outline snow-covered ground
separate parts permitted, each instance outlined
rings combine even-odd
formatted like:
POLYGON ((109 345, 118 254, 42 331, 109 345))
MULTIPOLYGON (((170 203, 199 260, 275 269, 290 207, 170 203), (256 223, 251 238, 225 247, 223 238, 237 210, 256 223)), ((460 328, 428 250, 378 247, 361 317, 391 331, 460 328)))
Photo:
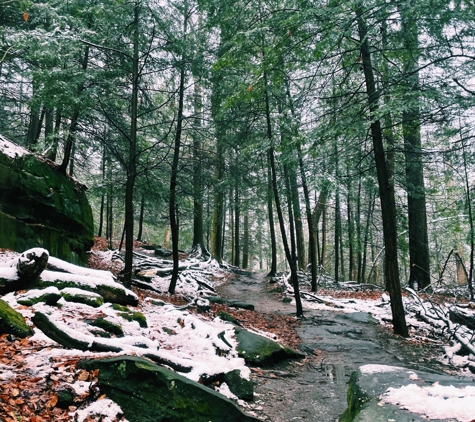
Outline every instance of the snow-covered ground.
MULTIPOLYGON (((223 282, 229 274, 213 261, 193 260, 185 261, 176 289, 177 295, 186 298, 187 305, 175 305, 164 301, 170 280, 169 276, 152 276, 148 282, 150 293, 140 290, 139 306, 128 308, 143 314, 148 326, 141 326, 136 320, 128 321, 121 316, 121 311, 106 302, 98 308, 59 299, 59 306, 51 306, 41 303, 30 306, 23 306, 17 302, 26 295, 34 296, 37 291, 8 293, 1 298, 24 315, 35 333, 25 342, 26 352, 16 351, 13 356, 21 355, 21 364, 15 365, 4 359, 0 360, 0 384, 5 392, 14 391, 12 385, 20 385, 20 377, 28 376, 39 384, 51 379, 56 380, 51 393, 54 402, 54 391, 67 387, 74 390, 77 397, 82 399, 55 420, 100 421, 125 421, 117 404, 106 398, 92 394, 96 380, 94 376, 74 369, 74 364, 78 359, 123 354, 141 355, 148 354, 190 370, 181 374, 197 381, 202 377, 238 369, 245 378, 250 378, 250 370, 236 352, 233 326, 229 323, 196 311, 197 306, 207 305, 204 296, 213 295, 213 287, 223 282), (31 323, 30 319, 35 312, 42 312, 62 330, 77 338, 86 341, 98 341, 107 346, 118 348, 121 352, 95 352, 66 349, 47 337, 31 323), (124 337, 96 338, 87 322, 99 317, 122 327, 124 337), (162 292, 161 299, 157 298, 157 292, 162 292)), ((411 335, 430 341, 447 341, 446 354, 440 357, 441 361, 458 367, 461 375, 471 376, 475 361, 474 334, 472 330, 451 322, 447 316, 452 303, 435 304, 428 298, 423 300, 413 291, 403 298, 411 335)), ((466 414, 475 415, 473 391, 453 388, 421 387, 415 384, 411 387, 387 392, 380 399, 399 405, 415 412, 422 412, 414 404, 418 399, 430 403, 431 413, 425 412, 426 418, 468 421, 466 414)), ((367 312, 385 325, 391 320, 390 299, 385 293, 368 294, 364 300, 351 292, 355 285, 342 286, 345 295, 332 295, 330 289, 322 290, 317 294, 306 292, 303 303, 304 309, 324 309, 342 312, 367 312)), ((98 280, 115 283, 112 273, 79 268, 50 257, 51 266, 74 274, 83 281, 88 278, 93 284, 98 280)), ((0 267, 10 265, 19 254, 0 251, 0 267)), ((233 398, 226 385, 222 383, 218 391, 233 398)), ((169 263, 150 257, 150 267, 159 261, 162 268, 169 263)), ((287 292, 292 293, 283 276, 281 283, 287 287, 287 292)), ((107 259, 113 255, 105 251, 102 258, 107 259)))

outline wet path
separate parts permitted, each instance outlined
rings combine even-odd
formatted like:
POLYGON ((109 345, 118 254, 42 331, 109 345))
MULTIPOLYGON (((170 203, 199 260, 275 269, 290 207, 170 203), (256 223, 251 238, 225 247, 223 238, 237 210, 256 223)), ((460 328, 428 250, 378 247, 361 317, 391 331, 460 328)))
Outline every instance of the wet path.
MULTIPOLYGON (((408 367, 413 369, 432 370, 441 370, 443 366, 433 362, 434 356, 440 353, 439 346, 425 347, 415 346, 390 335, 363 313, 344 314, 340 312, 311 310, 305 312, 305 318, 298 329, 298 334, 302 340, 301 350, 309 355, 304 361, 288 361, 264 370, 261 375, 254 377, 256 398, 251 407, 258 417, 266 421, 278 422, 297 421, 314 421, 331 422, 336 421, 346 408, 347 383, 353 370, 361 365, 373 363, 408 367)), ((227 285, 218 288, 218 292, 222 297, 244 301, 254 304, 256 311, 266 313, 278 312, 289 315, 295 315, 294 305, 282 303, 279 295, 269 292, 269 288, 263 274, 250 274, 242 273, 227 285)))

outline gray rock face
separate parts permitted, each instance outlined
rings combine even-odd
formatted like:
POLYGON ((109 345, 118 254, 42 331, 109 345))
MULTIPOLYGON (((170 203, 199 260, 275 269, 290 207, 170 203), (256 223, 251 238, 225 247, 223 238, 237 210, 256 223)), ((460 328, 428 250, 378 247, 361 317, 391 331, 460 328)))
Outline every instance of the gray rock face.
POLYGON ((154 364, 144 359, 135 357, 120 357, 108 359, 81 361, 78 366, 88 370, 99 369, 99 387, 101 392, 120 405, 126 418, 131 422, 244 422, 259 421, 254 418, 243 413, 230 400, 218 393, 169 370, 154 364))
POLYGON ((53 255, 70 262, 83 263, 87 260, 86 253, 93 244, 93 224, 92 211, 85 194, 85 187, 57 171, 54 163, 25 151, 0 135, 0 247, 7 248, 20 252, 35 247, 45 248, 53 255))
MULTIPOLYGON (((406 368, 382 365, 363 365, 351 375, 347 397, 348 407, 344 414, 339 418, 340 422, 376 422, 380 421, 415 422, 428 420, 428 414, 411 412, 393 404, 386 403, 381 397, 390 387, 396 389, 413 384, 419 387, 427 388, 436 385, 462 388, 468 386, 475 387, 475 382, 471 379, 454 377, 446 375, 411 370, 406 368)), ((448 419, 429 419, 433 421, 443 422, 448 419)), ((425 412, 429 412, 428 406, 425 406, 425 412)))

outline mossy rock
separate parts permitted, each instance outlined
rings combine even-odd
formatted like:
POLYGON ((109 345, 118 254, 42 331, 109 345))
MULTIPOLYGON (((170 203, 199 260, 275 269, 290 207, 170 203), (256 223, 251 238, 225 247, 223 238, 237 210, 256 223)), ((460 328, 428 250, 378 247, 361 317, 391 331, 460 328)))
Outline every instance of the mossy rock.
POLYGON ((103 318, 98 318, 93 321, 89 322, 89 324, 93 326, 98 327, 108 332, 117 336, 118 337, 122 337, 125 335, 121 326, 113 323, 103 318))
POLYGON ((221 320, 225 321, 230 322, 236 325, 240 325, 239 321, 234 317, 230 314, 224 311, 219 311, 217 314, 217 315, 221 320))
POLYGON ((131 422, 244 422, 259 421, 254 418, 245 414, 228 399, 215 391, 144 359, 136 357, 119 357, 108 359, 80 361, 78 367, 88 370, 94 370, 99 369, 98 384, 101 392, 114 401, 122 408, 125 417, 131 422))
POLYGON ((124 312, 130 312, 130 309, 126 306, 120 304, 114 303, 113 305, 112 303, 112 308, 117 311, 124 312))
POLYGON ((237 351, 240 357, 244 358, 247 363, 258 366, 266 366, 280 361, 286 359, 293 359, 306 357, 303 353, 282 345, 272 340, 239 327, 234 327, 238 344, 237 351))
POLYGON ((61 291, 61 295, 66 301, 84 304, 95 308, 99 307, 104 303, 104 299, 98 294, 92 292, 88 292, 80 289, 72 288, 66 288, 61 291))
POLYGON ((240 399, 244 400, 249 401, 253 400, 254 387, 252 382, 246 379, 242 378, 240 370, 236 369, 225 374, 224 376, 224 380, 228 386, 231 392, 240 399))
POLYGON ((0 247, 8 248, 20 252, 33 247, 41 247, 47 249, 53 255, 71 262, 83 264, 87 262, 87 252, 93 244, 93 220, 92 211, 85 193, 86 188, 58 171, 53 163, 45 161, 33 154, 27 154, 13 158, 0 152, 0 247))
POLYGON ((4 301, 0 299, 0 334, 12 334, 19 337, 24 338, 31 334, 31 332, 22 315, 18 312, 12 308, 4 301))
POLYGON ((48 305, 52 306, 56 305, 58 301, 61 297, 61 293, 57 288, 53 287, 49 287, 44 289, 30 291, 25 294, 21 295, 16 299, 19 304, 26 306, 31 306, 37 303, 44 303, 48 305))
POLYGON ((140 327, 145 328, 149 327, 148 326, 146 318, 141 312, 120 312, 118 315, 130 322, 134 321, 138 322, 140 327))

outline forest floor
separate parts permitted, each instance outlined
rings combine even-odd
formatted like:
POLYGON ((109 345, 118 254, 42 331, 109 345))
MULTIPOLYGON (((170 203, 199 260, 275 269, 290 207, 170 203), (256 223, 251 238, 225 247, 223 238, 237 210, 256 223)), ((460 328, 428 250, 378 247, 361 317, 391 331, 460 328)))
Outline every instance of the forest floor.
MULTIPOLYGON (((373 363, 407 367, 406 368, 457 374, 455 368, 444 365, 437 360, 444 352, 442 342, 423 342, 413 339, 406 340, 392 334, 389 328, 374 322, 364 312, 346 313, 337 310, 306 310, 304 318, 299 322, 288 326, 289 330, 295 329, 296 336, 293 341, 287 341, 307 354, 306 359, 286 361, 265 369, 252 368, 252 374, 255 385, 255 401, 248 406, 261 420, 274 422, 295 421, 338 421, 339 416, 346 410, 347 384, 351 373, 361 365, 373 363)), ((261 319, 269 321, 276 317, 276 323, 282 327, 284 321, 292 321, 289 317, 295 315, 295 304, 282 302, 282 293, 276 292, 275 286, 270 284, 263 273, 253 273, 239 272, 236 277, 217 288, 218 294, 224 298, 241 300, 254 304, 256 313, 261 319)), ((367 300, 372 300, 371 292, 367 292, 367 300)), ((351 298, 348 292, 341 292, 351 298)), ((375 300, 381 294, 373 295, 375 300)), ((336 290, 332 295, 339 296, 336 290)), ((362 296, 355 292, 355 297, 362 296)), ((287 334, 289 340, 293 337, 287 334)))

